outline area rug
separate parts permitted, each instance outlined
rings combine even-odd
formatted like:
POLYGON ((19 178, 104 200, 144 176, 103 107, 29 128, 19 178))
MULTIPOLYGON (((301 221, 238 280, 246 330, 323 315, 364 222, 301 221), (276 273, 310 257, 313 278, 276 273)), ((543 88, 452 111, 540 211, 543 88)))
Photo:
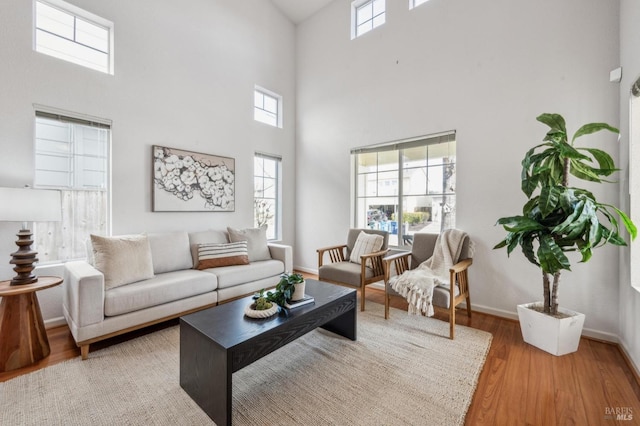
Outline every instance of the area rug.
MULTIPOLYGON (((366 311, 358 314, 358 338, 355 342, 320 329, 312 332, 233 374, 233 425, 374 425, 462 425, 472 397, 491 342, 489 333, 457 325, 455 341, 448 339, 448 322, 408 314, 393 308, 390 320, 383 320, 383 306, 368 302, 366 311)), ((179 326, 174 326, 91 353, 88 360, 73 359, 0 384, 0 425, 205 425, 213 423, 179 386, 179 326)))

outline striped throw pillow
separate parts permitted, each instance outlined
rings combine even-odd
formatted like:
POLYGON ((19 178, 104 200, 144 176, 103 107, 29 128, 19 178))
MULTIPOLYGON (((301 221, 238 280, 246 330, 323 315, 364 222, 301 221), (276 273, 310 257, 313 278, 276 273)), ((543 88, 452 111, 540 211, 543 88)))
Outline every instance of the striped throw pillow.
POLYGON ((239 265, 244 265, 249 264, 247 241, 230 243, 207 243, 198 245, 198 262, 196 268, 200 270, 224 266, 239 265))
POLYGON ((355 243, 350 256, 350 261, 354 263, 361 264, 361 256, 367 254, 376 252, 380 250, 384 242, 384 238, 380 235, 376 234, 369 234, 361 231, 355 243))

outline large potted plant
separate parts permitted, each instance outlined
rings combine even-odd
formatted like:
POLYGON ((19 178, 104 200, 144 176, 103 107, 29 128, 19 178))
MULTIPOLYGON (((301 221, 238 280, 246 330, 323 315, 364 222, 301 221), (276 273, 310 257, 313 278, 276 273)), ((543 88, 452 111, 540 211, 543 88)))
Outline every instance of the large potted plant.
POLYGON ((637 233, 636 227, 627 215, 615 206, 599 202, 590 191, 569 185, 569 175, 582 180, 598 183, 611 182, 606 179, 617 170, 610 155, 599 149, 575 146, 575 140, 582 136, 605 130, 619 134, 617 129, 605 123, 590 123, 579 128, 569 142, 564 118, 558 114, 544 113, 536 119, 550 127, 542 143, 529 150, 522 161, 521 188, 527 198, 520 215, 500 218, 497 223, 507 231, 507 236, 493 248, 506 248, 509 255, 519 245, 528 260, 542 270, 543 301, 517 306, 523 337, 526 342, 558 356, 577 351, 585 315, 558 307, 558 290, 562 270, 571 270, 571 262, 566 252, 579 252, 582 262, 590 261, 594 249, 608 243, 620 246, 627 245, 620 233, 619 219, 633 240, 637 233), (566 337, 561 333, 574 334, 566 337))

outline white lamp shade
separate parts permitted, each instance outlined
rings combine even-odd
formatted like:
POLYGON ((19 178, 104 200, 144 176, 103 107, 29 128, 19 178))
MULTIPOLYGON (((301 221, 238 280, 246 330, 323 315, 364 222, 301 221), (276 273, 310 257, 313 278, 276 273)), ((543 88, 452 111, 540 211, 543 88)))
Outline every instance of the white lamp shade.
POLYGON ((0 188, 0 221, 29 222, 61 221, 61 197, 59 191, 51 190, 43 190, 24 188, 0 188))

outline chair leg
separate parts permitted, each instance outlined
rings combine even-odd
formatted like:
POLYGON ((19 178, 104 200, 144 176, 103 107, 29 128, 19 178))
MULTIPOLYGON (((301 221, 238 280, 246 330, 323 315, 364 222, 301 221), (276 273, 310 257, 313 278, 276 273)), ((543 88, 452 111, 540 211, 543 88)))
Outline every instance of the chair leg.
POLYGON ((449 320, 450 322, 450 339, 454 341, 455 329, 455 306, 452 302, 450 308, 450 316, 449 320))
POLYGON ((367 287, 363 284, 362 286, 361 284, 361 311, 365 311, 365 287, 367 287))
POLYGON ((389 318, 390 299, 390 295, 385 290, 385 309, 384 318, 387 319, 389 318))
POLYGON ((472 312, 471 307, 470 296, 468 295, 466 296, 466 300, 467 314, 469 318, 471 318, 472 312))

